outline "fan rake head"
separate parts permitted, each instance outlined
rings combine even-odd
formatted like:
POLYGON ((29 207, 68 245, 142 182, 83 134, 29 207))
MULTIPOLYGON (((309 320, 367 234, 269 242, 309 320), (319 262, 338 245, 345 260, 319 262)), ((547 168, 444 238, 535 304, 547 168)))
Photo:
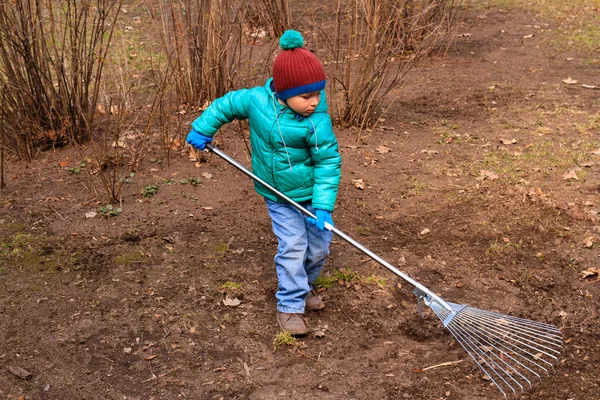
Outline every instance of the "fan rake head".
POLYGON ((458 342, 475 362, 485 376, 490 379, 502 393, 505 398, 531 388, 534 381, 541 380, 542 376, 549 376, 554 369, 553 365, 559 358, 563 345, 562 334, 558 328, 552 325, 473 308, 448 302, 453 311, 451 312, 445 307, 427 296, 417 296, 430 307, 458 342))

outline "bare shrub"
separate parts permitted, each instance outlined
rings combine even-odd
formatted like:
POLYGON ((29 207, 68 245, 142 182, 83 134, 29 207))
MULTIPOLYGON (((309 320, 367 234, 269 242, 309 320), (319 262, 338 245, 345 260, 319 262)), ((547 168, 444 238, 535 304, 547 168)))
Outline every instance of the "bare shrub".
POLYGON ((159 23, 162 47, 171 68, 179 72, 175 82, 177 97, 180 102, 201 105, 223 95, 240 83, 244 86, 255 82, 258 77, 262 77, 269 72, 269 56, 273 51, 273 46, 267 46, 256 54, 254 50, 258 41, 263 46, 266 34, 280 35, 289 23, 289 13, 288 0, 269 1, 265 0, 252 1, 246 0, 160 0, 156 2, 145 0, 145 4, 152 18, 159 23))
POLYGON ((6 88, 6 101, 2 104, 6 112, 6 130, 9 142, 15 146, 18 156, 31 159, 37 144, 41 141, 53 142, 57 140, 66 139, 81 143, 89 139, 104 65, 116 20, 123 0, 65 0, 58 3, 40 0, 15 0, 0 2, 0 81, 6 88))
POLYGON ((255 0, 243 2, 244 6, 245 21, 247 22, 249 32, 251 32, 255 35, 269 32, 273 38, 281 36, 285 30, 289 27, 291 19, 289 4, 289 0, 255 0))
MULTIPOLYGON (((171 148, 179 148, 181 141, 179 133, 182 127, 182 114, 172 112, 175 108, 172 103, 173 94, 170 89, 175 79, 176 71, 153 61, 150 70, 146 71, 145 85, 130 84, 131 77, 122 77, 118 69, 110 69, 105 79, 114 81, 106 84, 103 97, 109 100, 108 107, 109 112, 102 113, 103 123, 87 143, 79 148, 81 158, 87 162, 86 170, 89 177, 88 188, 98 196, 102 192, 105 196, 108 204, 121 203, 124 184, 132 183, 141 164, 158 140, 158 147, 168 159, 171 148), (173 117, 177 121, 173 130, 173 117), (99 190, 97 186, 98 179, 101 185, 99 190), (118 85, 122 82, 128 83, 125 85, 118 85)), ((121 56, 127 58, 126 53, 121 56)))
POLYGON ((374 123, 387 95, 398 86, 404 76, 421 57, 429 53, 449 38, 457 7, 454 0, 338 0, 336 13, 335 33, 327 32, 319 28, 321 40, 330 51, 333 66, 331 92, 332 101, 342 126, 355 126, 359 128, 359 135, 366 126, 374 123))

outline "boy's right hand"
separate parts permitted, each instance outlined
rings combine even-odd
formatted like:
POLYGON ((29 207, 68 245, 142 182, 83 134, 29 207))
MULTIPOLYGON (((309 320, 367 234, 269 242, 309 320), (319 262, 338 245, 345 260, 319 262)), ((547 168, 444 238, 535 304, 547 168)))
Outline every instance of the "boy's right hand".
POLYGON ((189 133, 185 141, 195 148, 199 150, 204 150, 206 145, 207 144, 212 142, 213 138, 204 135, 200 133, 193 129, 189 133))

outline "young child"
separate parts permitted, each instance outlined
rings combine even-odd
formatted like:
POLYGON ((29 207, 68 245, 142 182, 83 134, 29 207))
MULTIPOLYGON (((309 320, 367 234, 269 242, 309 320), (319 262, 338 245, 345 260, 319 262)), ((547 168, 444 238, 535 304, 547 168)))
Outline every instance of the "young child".
POLYGON ((277 305, 277 319, 281 328, 294 335, 305 335, 308 331, 302 316, 303 312, 323 309, 325 305, 313 290, 313 285, 325 262, 333 234, 324 227, 325 222, 333 224, 331 214, 334 208, 340 177, 341 158, 329 115, 324 90, 326 79, 323 66, 311 52, 303 47, 304 39, 298 31, 288 30, 280 38, 281 51, 277 55, 272 68, 272 76, 264 86, 233 91, 216 100, 191 124, 192 128, 186 141, 197 149, 203 150, 221 126, 236 119, 249 119, 252 154, 252 171, 259 177, 315 214, 317 219, 305 218, 302 213, 276 196, 263 186, 255 181, 255 190, 266 199, 274 233, 278 240, 278 250, 274 259, 278 278, 277 305))

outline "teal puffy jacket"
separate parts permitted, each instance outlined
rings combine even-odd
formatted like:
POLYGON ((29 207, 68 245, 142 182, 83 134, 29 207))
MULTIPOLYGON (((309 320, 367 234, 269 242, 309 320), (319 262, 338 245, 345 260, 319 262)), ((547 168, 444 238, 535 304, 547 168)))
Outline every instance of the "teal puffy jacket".
MULTIPOLYGON (((256 175, 283 193, 297 202, 312 201, 312 207, 333 212, 340 179, 341 158, 338 149, 337 141, 333 132, 324 90, 322 91, 319 105, 309 117, 304 117, 279 103, 271 87, 271 78, 264 86, 233 91, 214 101, 192 124, 192 128, 201 134, 212 137, 221 126, 236 119, 248 119, 250 127, 250 138, 252 153, 252 169, 256 175)), ((255 190, 261 195, 274 201, 282 201, 262 185, 255 182, 255 190)))

